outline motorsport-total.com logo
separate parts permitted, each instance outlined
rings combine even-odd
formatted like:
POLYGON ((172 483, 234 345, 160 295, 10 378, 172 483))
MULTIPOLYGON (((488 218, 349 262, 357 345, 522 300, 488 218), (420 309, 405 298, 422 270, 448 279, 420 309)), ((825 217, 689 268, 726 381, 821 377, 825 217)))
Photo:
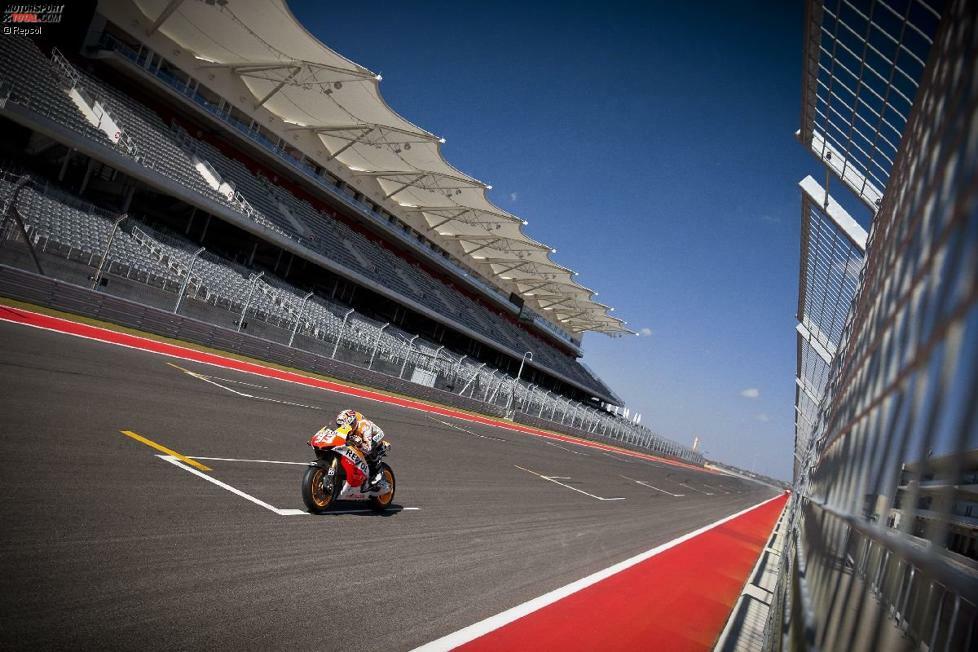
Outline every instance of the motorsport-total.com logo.
POLYGON ((30 36, 42 35, 45 24, 57 24, 61 22, 65 4, 29 3, 31 4, 10 4, 5 6, 3 11, 2 30, 3 35, 30 36))

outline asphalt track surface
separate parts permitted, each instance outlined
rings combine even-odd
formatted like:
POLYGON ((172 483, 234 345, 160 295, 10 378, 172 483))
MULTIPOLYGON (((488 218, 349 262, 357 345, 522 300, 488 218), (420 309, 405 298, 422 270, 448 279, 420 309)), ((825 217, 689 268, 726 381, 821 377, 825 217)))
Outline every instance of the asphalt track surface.
MULTIPOLYGON (((621 455, 238 372, 0 322, 0 452, 2 456, 0 648, 55 647, 409 649, 446 635, 776 495, 773 489, 739 479, 621 455), (393 446, 389 461, 397 476, 396 504, 409 509, 385 513, 291 514, 303 508, 298 488, 303 466, 271 463, 309 461, 308 436, 346 406, 358 409, 383 426, 393 446), (279 510, 274 512, 163 459, 161 452, 120 433, 129 430, 186 456, 260 461, 198 460, 210 476, 279 510)), ((682 620, 682 612, 655 616, 682 620)))

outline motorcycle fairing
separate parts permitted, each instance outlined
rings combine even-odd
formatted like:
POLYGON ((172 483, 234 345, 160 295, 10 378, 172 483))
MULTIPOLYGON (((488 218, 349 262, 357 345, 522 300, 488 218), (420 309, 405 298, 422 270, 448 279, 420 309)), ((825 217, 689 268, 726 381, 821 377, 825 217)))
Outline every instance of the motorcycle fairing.
POLYGON ((369 472, 369 467, 362 452, 355 448, 346 445, 333 448, 333 452, 338 454, 345 473, 347 482, 353 486, 359 486, 367 479, 369 472))

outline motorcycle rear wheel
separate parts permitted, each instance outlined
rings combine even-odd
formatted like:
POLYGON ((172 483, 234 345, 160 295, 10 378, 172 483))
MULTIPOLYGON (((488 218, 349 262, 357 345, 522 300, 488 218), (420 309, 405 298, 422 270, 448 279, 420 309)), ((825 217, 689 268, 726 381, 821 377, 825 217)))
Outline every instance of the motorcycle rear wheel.
POLYGON ((322 514, 331 506, 339 492, 340 485, 342 484, 336 474, 329 476, 327 469, 319 465, 313 465, 308 467, 303 476, 301 489, 303 500, 309 512, 315 514, 322 514))
POLYGON ((393 502, 395 491, 395 478, 392 470, 386 463, 381 464, 380 472, 390 487, 390 491, 385 494, 377 496, 370 496, 369 503, 371 508, 377 511, 382 511, 388 508, 393 502))

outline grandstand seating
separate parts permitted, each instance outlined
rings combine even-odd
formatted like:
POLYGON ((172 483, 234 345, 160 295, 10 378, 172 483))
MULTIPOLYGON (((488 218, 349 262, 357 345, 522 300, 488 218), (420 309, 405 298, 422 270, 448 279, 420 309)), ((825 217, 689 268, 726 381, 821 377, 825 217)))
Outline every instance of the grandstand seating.
MULTIPOLYGON (((699 459, 694 453, 641 427, 586 405, 557 397, 536 387, 514 382, 513 378, 464 357, 456 358, 434 343, 417 338, 390 325, 382 325, 350 312, 345 306, 314 295, 305 301, 301 292, 283 280, 270 275, 258 278, 248 269, 207 253, 190 262, 197 246, 182 237, 155 229, 132 217, 115 233, 107 258, 107 273, 176 291, 192 268, 188 296, 240 314, 248 304, 247 317, 291 330, 299 319, 299 331, 326 344, 325 350, 340 340, 344 349, 360 353, 359 364, 385 359, 397 367, 428 370, 441 380, 442 387, 503 408, 512 403, 528 414, 694 461, 699 459)), ((114 216, 62 192, 32 180, 19 189, 14 206, 27 225, 29 238, 44 251, 63 255, 95 268, 99 265, 113 229, 114 216)), ((0 169, 0 202, 7 202, 15 186, 11 176, 0 169)), ((7 230, 7 237, 16 237, 16 230, 7 230)))
MULTIPOLYGON (((574 359, 481 303, 470 299, 382 245, 261 176, 207 142, 192 137, 178 127, 166 125, 159 115, 109 84, 89 75, 75 72, 88 93, 102 103, 139 149, 139 163, 208 199, 232 208, 267 229, 284 236, 439 314, 444 315, 514 351, 532 351, 536 362, 603 394, 609 390, 574 359), (194 157, 205 161, 235 188, 231 198, 213 189, 195 167, 194 157)), ((11 100, 67 127, 83 137, 122 152, 121 144, 114 145, 105 134, 88 123, 66 94, 67 84, 60 83, 63 73, 28 40, 14 37, 0 40, 0 68, 10 73, 11 100)), ((250 284, 246 272, 242 274, 203 257, 194 269, 204 287, 222 306, 239 308, 247 299, 250 284)), ((258 310, 295 318, 302 294, 294 290, 280 303, 262 288, 253 299, 258 310)), ((178 275, 143 251, 125 250, 133 262, 159 278, 174 282, 178 275)), ((79 232, 60 234, 66 245, 85 246, 95 252, 104 240, 105 219, 88 222, 102 230, 87 236, 79 232)), ((172 260, 188 259, 190 245, 170 252, 172 260)), ((130 235, 120 239, 119 247, 142 246, 130 235)), ((123 250, 113 245, 113 258, 124 262, 123 250)), ((78 224, 81 218, 73 214, 66 224, 78 224)), ((309 306, 310 320, 319 309, 309 306)))

